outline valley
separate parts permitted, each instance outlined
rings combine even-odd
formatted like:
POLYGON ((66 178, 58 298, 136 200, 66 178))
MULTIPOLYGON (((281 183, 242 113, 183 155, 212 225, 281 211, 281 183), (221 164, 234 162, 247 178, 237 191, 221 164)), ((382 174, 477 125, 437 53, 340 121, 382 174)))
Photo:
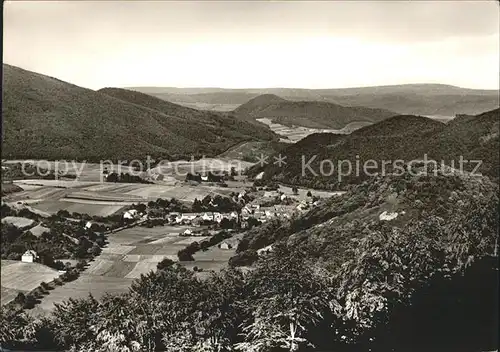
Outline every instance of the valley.
POLYGON ((1 287, 2 331, 0 348, 114 352, 119 351, 194 351, 249 351, 255 346, 267 346, 255 351, 307 351, 410 350, 446 345, 445 351, 463 351, 456 346, 474 344, 474 351, 491 347, 490 336, 481 326, 494 326, 491 315, 499 266, 492 262, 498 258, 498 159, 500 110, 491 92, 440 85, 404 85, 331 90, 255 89, 243 90, 147 88, 104 88, 94 91, 5 64, 5 153, 2 162, 2 234, 1 287), (482 161, 478 168, 456 164, 462 159, 482 161), (371 162, 375 173, 367 172, 366 164, 371 162), (282 346, 278 341, 296 341, 282 346))

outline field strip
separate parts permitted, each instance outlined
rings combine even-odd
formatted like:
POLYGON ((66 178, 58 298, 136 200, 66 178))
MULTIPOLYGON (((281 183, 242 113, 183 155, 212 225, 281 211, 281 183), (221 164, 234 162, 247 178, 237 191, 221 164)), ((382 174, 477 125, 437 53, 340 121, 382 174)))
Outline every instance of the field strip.
POLYGON ((137 189, 129 191, 125 194, 130 195, 145 197, 159 197, 159 196, 167 193, 175 188, 174 186, 151 185, 150 185, 142 188, 137 189))
POLYGON ((7 288, 2 286, 1 289, 1 294, 0 305, 2 305, 6 304, 15 299, 15 298, 19 292, 23 292, 23 291, 7 288))
POLYGON ((72 180, 72 181, 51 180, 35 179, 28 179, 26 180, 18 180, 13 182, 21 186, 24 184, 27 185, 50 187, 58 187, 69 188, 82 187, 86 187, 97 184, 97 182, 72 180))
POLYGON ((109 269, 103 276, 110 277, 125 278, 128 273, 135 267, 136 263, 132 262, 120 261, 115 261, 117 262, 113 262, 113 264, 109 269))
POLYGON ((178 234, 175 234, 175 236, 170 235, 153 241, 149 242, 149 244, 163 244, 176 243, 176 242, 178 239, 178 234))
POLYGON ((114 262, 109 260, 101 259, 95 259, 85 271, 86 274, 100 276, 105 274, 112 266, 114 262))
POLYGON ((134 247, 136 246, 118 245, 108 245, 108 246, 102 249, 102 253, 105 254, 113 254, 122 255, 126 254, 136 248, 134 247))
POLYGON ((56 278, 60 275, 57 270, 52 269, 44 265, 36 263, 29 263, 19 262, 17 263, 1 267, 1 281, 2 286, 7 288, 25 291, 30 291, 39 286, 42 281, 49 282, 56 278))
POLYGON ((30 229, 30 231, 35 237, 39 237, 45 232, 50 232, 50 229, 41 225, 38 225, 30 229))
POLYGON ((79 198, 61 198, 60 201, 75 203, 83 204, 104 205, 116 206, 131 205, 135 203, 132 201, 113 201, 99 200, 95 200, 79 198))
POLYGON ((161 261, 166 258, 177 262, 178 258, 176 254, 128 254, 123 257, 123 261, 128 262, 144 262, 157 263, 161 261))
POLYGON ((152 262, 140 261, 142 262, 137 262, 133 269, 124 277, 127 278, 131 278, 133 279, 140 278, 141 275, 149 273, 151 271, 156 271, 157 262, 152 262))
POLYGON ((198 242, 199 243, 211 237, 209 236, 198 236, 194 237, 191 237, 185 238, 175 242, 175 245, 188 245, 194 242, 198 242))
POLYGON ((41 303, 34 308, 43 316, 54 309, 54 303, 60 303, 66 300, 70 297, 75 299, 82 298, 88 298, 88 294, 92 294, 97 300, 107 293, 112 294, 121 294, 129 291, 129 288, 134 279, 118 278, 103 276, 89 275, 83 272, 77 280, 66 283, 62 286, 58 286, 42 299, 41 303))
POLYGON ((23 229, 31 227, 35 222, 34 220, 27 218, 20 217, 14 216, 7 216, 2 219, 2 224, 8 224, 13 225, 19 228, 23 229))

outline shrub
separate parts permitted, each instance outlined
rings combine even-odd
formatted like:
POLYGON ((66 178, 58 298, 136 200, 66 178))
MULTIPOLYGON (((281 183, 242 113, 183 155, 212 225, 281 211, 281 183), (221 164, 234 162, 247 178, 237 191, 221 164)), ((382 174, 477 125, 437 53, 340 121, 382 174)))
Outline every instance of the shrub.
POLYGON ((179 251, 177 255, 178 255, 179 261, 194 261, 194 258, 191 252, 185 250, 187 249, 187 248, 179 251))
POLYGON ((258 255, 256 251, 250 249, 243 252, 241 252, 230 258, 229 263, 228 261, 229 266, 233 267, 244 266, 249 266, 256 262, 258 258, 258 255))
POLYGON ((157 264, 157 268, 158 270, 162 270, 167 268, 173 265, 175 262, 169 259, 170 258, 166 258, 157 264))
POLYGON ((32 309, 35 305, 37 303, 37 299, 31 294, 27 294, 26 297, 23 308, 26 309, 32 309))
POLYGON ((24 305, 26 301, 26 295, 24 293, 20 292, 19 292, 15 298, 14 301, 16 303, 24 306, 24 305))

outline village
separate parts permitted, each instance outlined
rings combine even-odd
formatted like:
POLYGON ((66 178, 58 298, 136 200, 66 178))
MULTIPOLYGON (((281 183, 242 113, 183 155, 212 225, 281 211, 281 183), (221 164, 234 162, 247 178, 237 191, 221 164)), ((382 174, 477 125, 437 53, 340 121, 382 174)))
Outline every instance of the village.
MULTIPOLYGON (((202 202, 208 203, 207 208, 216 209, 212 211, 184 212, 172 211, 174 212, 158 212, 156 207, 150 206, 132 205, 131 209, 128 210, 123 213, 123 218, 130 221, 135 220, 149 221, 162 220, 164 224, 177 225, 188 225, 196 228, 203 226, 217 225, 222 228, 233 228, 246 229, 258 224, 264 223, 273 219, 288 219, 319 204, 319 197, 310 195, 307 199, 299 200, 292 195, 287 195, 279 191, 248 191, 244 190, 231 198, 233 210, 228 212, 216 211, 218 207, 208 195, 202 202)), ((197 202, 201 202, 195 198, 192 208, 196 207, 197 202)))
MULTIPOLYGON (((82 178, 30 179, 13 180, 13 186, 21 186, 24 191, 12 193, 2 199, 2 225, 11 225, 9 234, 24 234, 18 241, 6 246, 2 256, 2 303, 34 308, 35 314, 44 315, 53 310, 54 304, 69 296, 82 297, 90 293, 98 297, 109 292, 126 292, 134 280, 168 262, 174 262, 195 272, 196 276, 203 278, 228 266, 245 234, 266 222, 290 220, 318 205, 321 199, 333 195, 324 191, 291 187, 259 179, 254 181, 250 180, 238 170, 224 171, 222 178, 215 175, 216 169, 209 173, 196 171, 183 177, 172 174, 161 177, 132 177, 130 173, 111 174, 97 165, 87 164, 82 178)), ((273 249, 271 245, 258 250, 259 257, 273 249)), ((12 169, 17 164, 6 164, 12 169)))

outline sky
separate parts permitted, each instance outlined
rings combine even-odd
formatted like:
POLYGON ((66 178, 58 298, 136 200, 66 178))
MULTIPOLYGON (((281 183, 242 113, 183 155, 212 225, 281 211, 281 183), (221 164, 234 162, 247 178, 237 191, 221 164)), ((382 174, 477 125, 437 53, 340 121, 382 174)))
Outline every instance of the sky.
POLYGON ((182 87, 262 88, 273 87, 306 88, 336 88, 415 83, 442 83, 468 88, 499 89, 500 36, 500 5, 494 0, 458 1, 345 1, 124 1, 4 1, 3 62, 64 80, 87 88, 155 86, 182 87))

